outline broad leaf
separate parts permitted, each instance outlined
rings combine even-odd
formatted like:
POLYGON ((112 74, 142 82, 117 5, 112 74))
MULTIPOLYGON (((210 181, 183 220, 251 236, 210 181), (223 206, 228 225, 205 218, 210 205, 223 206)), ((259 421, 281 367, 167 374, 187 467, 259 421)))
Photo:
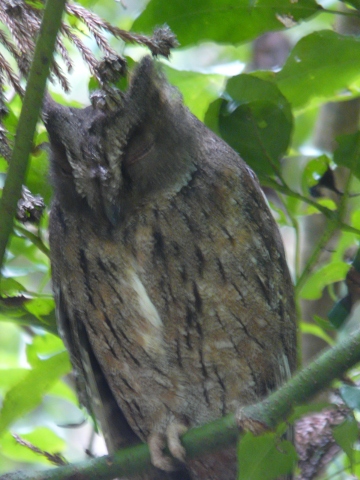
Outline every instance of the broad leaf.
POLYGON ((350 265, 344 262, 336 261, 319 268, 316 272, 311 275, 303 287, 300 292, 300 297, 304 299, 310 300, 314 300, 321 297, 324 287, 328 285, 344 279, 346 274, 350 267, 350 265))
POLYGON ((360 410, 360 387, 347 385, 342 385, 340 389, 340 393, 343 399, 348 406, 349 408, 354 409, 360 410))
POLYGON ((229 80, 226 89, 226 95, 229 100, 224 102, 220 111, 219 124, 219 129, 223 138, 230 144, 259 175, 265 174, 273 175, 280 166, 280 161, 289 146, 293 124, 290 106, 285 98, 273 83, 258 78, 252 75, 243 74, 229 80))
POLYGON ((169 67, 164 66, 165 73, 171 84, 179 88, 183 96, 185 105, 201 120, 203 120, 210 102, 211 102, 218 98, 220 93, 223 88, 224 80, 224 76, 213 74, 202 74, 197 72, 183 71, 176 70, 169 67))
POLYGON ((0 435, 14 422, 22 417, 39 405, 43 397, 61 377, 71 371, 71 366, 66 352, 62 352, 40 362, 17 384, 6 393, 0 413, 0 435))
POLYGON ((183 46, 209 40, 221 43, 238 43, 250 40, 266 32, 273 30, 280 30, 287 26, 291 26, 310 17, 322 9, 314 0, 303 0, 294 2, 290 0, 279 0, 275 3, 271 0, 194 0, 187 2, 180 0, 165 1, 161 0, 151 0, 145 10, 132 25, 134 30, 143 33, 151 33, 155 27, 166 23, 177 36, 179 42, 183 46))
POLYGON ((337 426, 333 429, 333 436, 335 440, 338 444, 344 451, 349 459, 351 465, 353 463, 354 445, 358 438, 359 432, 356 420, 352 417, 349 417, 341 424, 337 426))
MULTIPOLYGON (((3 455, 16 461, 17 462, 23 462, 36 463, 40 462, 46 464, 50 464, 46 457, 33 451, 25 446, 19 444, 8 431, 0 440, 0 446, 3 455)), ((53 454, 57 454, 65 449, 66 445, 65 441, 58 436, 50 429, 43 427, 39 427, 28 433, 20 435, 20 438, 28 442, 32 445, 40 449, 53 454)))
POLYGON ((276 434, 269 433, 256 437, 249 432, 239 441, 238 453, 239 469, 238 480, 272 480, 291 471, 296 461, 296 453, 293 445, 287 441, 280 442, 276 434))
POLYGON ((355 133, 346 135, 342 135, 337 138, 338 147, 334 153, 334 161, 337 165, 342 166, 349 168, 354 175, 358 178, 360 178, 360 130, 355 133))
POLYGON ((295 109, 300 109, 305 107, 312 101, 319 103, 327 99, 333 98, 339 91, 350 87, 353 82, 360 79, 360 37, 341 35, 329 30, 325 30, 313 33, 301 39, 295 46, 281 71, 276 74, 276 82, 279 88, 295 109))

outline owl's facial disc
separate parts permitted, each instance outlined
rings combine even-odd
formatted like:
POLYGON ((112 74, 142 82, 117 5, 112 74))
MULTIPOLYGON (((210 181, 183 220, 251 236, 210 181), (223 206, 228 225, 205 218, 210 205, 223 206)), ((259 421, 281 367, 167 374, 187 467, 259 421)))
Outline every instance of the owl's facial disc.
POLYGON ((141 125, 136 127, 136 128, 130 136, 128 142, 128 144, 124 158, 124 166, 130 166, 143 160, 151 153, 155 146, 155 139, 153 133, 145 126, 141 125))
POLYGON ((153 149, 155 145, 155 141, 149 141, 149 142, 142 145, 138 145, 138 148, 134 151, 131 152, 126 154, 125 161, 126 165, 131 165, 136 163, 144 159, 153 149))

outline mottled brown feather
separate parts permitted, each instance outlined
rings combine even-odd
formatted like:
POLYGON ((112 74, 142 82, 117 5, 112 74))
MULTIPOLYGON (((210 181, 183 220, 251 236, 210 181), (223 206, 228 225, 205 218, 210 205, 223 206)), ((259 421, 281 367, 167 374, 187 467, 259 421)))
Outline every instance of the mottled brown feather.
MULTIPOLYGON (((54 292, 58 310, 59 329, 67 345, 78 380, 78 388, 81 402, 99 418, 110 450, 167 433, 174 425, 197 426, 234 411, 240 406, 255 402, 286 380, 295 367, 296 341, 293 291, 280 235, 254 174, 233 150, 196 119, 183 105, 180 96, 166 81, 150 58, 146 57, 135 72, 129 89, 116 111, 66 109, 48 101, 45 106, 47 127, 52 147, 52 171, 54 197, 51 214, 50 237, 54 292), (115 414, 120 426, 110 425, 115 414)), ((231 449, 187 463, 192 479, 232 480, 236 478, 235 450, 231 449)), ((177 478, 176 473, 168 474, 158 471, 145 478, 177 478)))

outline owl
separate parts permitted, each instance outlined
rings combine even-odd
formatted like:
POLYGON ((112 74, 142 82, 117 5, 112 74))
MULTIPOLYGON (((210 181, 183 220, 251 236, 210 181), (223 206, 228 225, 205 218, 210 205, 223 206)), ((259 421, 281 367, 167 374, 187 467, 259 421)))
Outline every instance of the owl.
POLYGON ((59 331, 70 353, 81 403, 98 419, 110 452, 142 441, 148 443, 154 468, 137 478, 146 479, 180 479, 235 480, 237 467, 235 447, 187 461, 180 437, 187 429, 204 424, 257 401, 279 387, 295 369, 296 343, 295 312, 292 285, 279 232, 254 174, 237 153, 190 113, 177 90, 170 85, 153 59, 145 56, 134 71, 128 88, 115 108, 94 105, 81 109, 63 107, 50 100, 45 101, 45 122, 51 145, 51 175, 54 192, 50 220, 50 238, 52 273, 59 331), (173 458, 163 452, 166 445, 173 458))

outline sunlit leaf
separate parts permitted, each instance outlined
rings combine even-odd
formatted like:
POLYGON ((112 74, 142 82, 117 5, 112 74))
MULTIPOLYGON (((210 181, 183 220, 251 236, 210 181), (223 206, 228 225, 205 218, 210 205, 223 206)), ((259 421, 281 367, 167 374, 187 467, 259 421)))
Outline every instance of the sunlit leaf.
POLYGON ((12 278, 6 278, 2 277, 4 278, 0 278, 0 291, 1 295, 5 297, 9 296, 13 296, 21 292, 25 291, 25 288, 18 282, 12 278))
POLYGON ((71 371, 71 367, 67 352, 62 352, 38 363, 22 380, 6 393, 0 413, 0 435, 14 422, 25 415, 41 403, 42 398, 58 380, 62 376, 71 371))
POLYGON ((50 390, 49 388, 48 395, 50 395, 55 396, 66 400, 70 402, 76 406, 79 407, 79 401, 77 395, 76 395, 74 390, 66 383, 62 380, 59 380, 50 390))
MULTIPOLYGON (((334 200, 325 197, 323 198, 318 198, 316 203, 332 211, 334 211, 337 209, 337 205, 334 200)), ((303 213, 305 215, 309 215, 320 214, 319 210, 314 206, 312 205, 308 205, 304 208, 303 213)))
POLYGON ((0 391, 4 391, 10 389, 15 385, 28 374, 29 370, 24 368, 2 368, 0 371, 0 391))
POLYGON ((333 339, 326 333, 324 331, 321 327, 312 323, 302 322, 300 322, 300 328, 302 333, 305 334, 310 334, 318 337, 324 340, 327 344, 332 345, 335 343, 333 339))
POLYGON ((58 336, 47 333, 43 333, 45 334, 35 336, 30 344, 26 346, 27 359, 30 364, 34 366, 42 359, 46 358, 53 355, 57 353, 63 352, 65 349, 64 345, 62 341, 58 336))
POLYGON ((304 189, 308 189, 317 185, 320 179, 327 170, 329 168, 330 160, 328 156, 324 154, 320 156, 309 161, 306 165, 304 169, 303 175, 304 189))
POLYGON ((355 8, 358 9, 360 9, 360 0, 339 0, 342 1, 344 3, 351 5, 355 8))
POLYGON ((314 300, 321 297, 324 287, 328 285, 344 279, 346 274, 350 267, 350 265, 344 262, 338 262, 334 262, 321 267, 314 273, 310 276, 300 292, 301 298, 309 300, 314 300))
MULTIPOLYGON (((48 428, 43 427, 39 427, 29 433, 19 434, 20 438, 28 442, 38 448, 47 452, 54 454, 60 453, 65 449, 66 445, 65 441, 48 428)), ((9 431, 0 438, 0 447, 4 455, 18 462, 25 462, 36 463, 40 462, 46 464, 50 463, 44 456, 34 452, 25 446, 19 444, 9 431)))
POLYGON ((53 298, 45 297, 44 298, 38 297, 40 298, 35 298, 26 303, 25 306, 26 310, 33 314, 37 318, 40 320, 42 316, 46 316, 55 309, 55 304, 53 298))

